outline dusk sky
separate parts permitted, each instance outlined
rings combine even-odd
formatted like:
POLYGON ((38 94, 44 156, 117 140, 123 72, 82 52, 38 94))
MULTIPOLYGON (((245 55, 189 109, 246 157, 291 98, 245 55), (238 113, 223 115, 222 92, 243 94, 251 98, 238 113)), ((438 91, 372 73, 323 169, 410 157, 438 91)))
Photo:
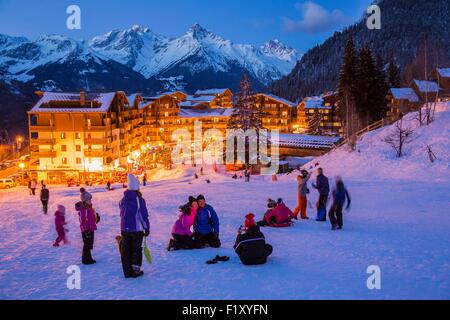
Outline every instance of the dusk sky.
POLYGON ((0 33, 9 35, 22 36, 34 39, 44 34, 61 34, 76 39, 87 39, 107 32, 113 29, 126 29, 137 23, 156 32, 171 37, 179 37, 194 23, 198 23, 212 32, 236 43, 260 44, 276 38, 288 45, 296 48, 303 52, 324 40, 335 31, 360 19, 367 7, 374 0, 353 0, 349 1, 315 0, 311 1, 291 0, 276 1, 272 0, 229 0, 223 1, 205 0, 77 0, 0 0, 0 33), (73 4, 81 6, 82 30, 67 30, 66 25, 66 8, 73 4))

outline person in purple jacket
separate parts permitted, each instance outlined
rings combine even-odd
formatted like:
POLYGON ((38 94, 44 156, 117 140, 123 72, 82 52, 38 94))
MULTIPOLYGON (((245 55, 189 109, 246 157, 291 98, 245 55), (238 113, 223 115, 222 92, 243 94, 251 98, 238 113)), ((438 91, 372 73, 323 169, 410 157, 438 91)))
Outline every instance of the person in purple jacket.
POLYGON ((207 246, 214 248, 219 248, 221 244, 219 237, 219 219, 217 214, 213 207, 206 203, 205 197, 202 195, 197 196, 198 208, 197 213, 194 222, 194 234, 195 248, 200 249, 204 248, 207 246))
POLYGON ((125 278, 137 278, 143 276, 144 272, 141 270, 143 257, 142 250, 143 238, 150 235, 148 212, 144 198, 139 190, 140 186, 139 180, 133 175, 129 173, 128 178, 128 189, 124 192, 124 196, 119 204, 121 220, 121 234, 120 249, 122 266, 125 278))

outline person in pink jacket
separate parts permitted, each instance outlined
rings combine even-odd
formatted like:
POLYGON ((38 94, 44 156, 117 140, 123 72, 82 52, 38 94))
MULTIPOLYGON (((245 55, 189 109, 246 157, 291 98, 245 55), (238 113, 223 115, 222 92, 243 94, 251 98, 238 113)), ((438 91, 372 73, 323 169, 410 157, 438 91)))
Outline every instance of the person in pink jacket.
POLYGON ((82 261, 83 264, 88 265, 94 264, 97 262, 92 258, 91 251, 93 249, 94 241, 94 234, 97 229, 97 219, 95 211, 91 203, 84 201, 76 203, 75 208, 78 213, 83 242, 82 261))
POLYGON ((58 205, 57 210, 55 213, 55 228, 58 236, 53 245, 54 247, 58 247, 61 245, 59 245, 61 241, 64 241, 64 244, 68 243, 67 237, 66 236, 66 232, 65 225, 67 225, 67 223, 65 220, 65 207, 62 205, 58 205))
POLYGON ((198 207, 198 203, 194 197, 189 197, 189 202, 185 205, 180 207, 180 214, 178 219, 175 223, 172 229, 172 239, 170 239, 168 247, 168 251, 175 250, 189 250, 194 249, 193 233, 191 229, 194 223, 198 207))
POLYGON ((269 199, 268 204, 268 211, 266 212, 262 221, 258 222, 258 226, 281 227, 287 227, 292 225, 293 214, 291 210, 285 205, 282 199, 280 199, 276 202, 273 200, 269 199))

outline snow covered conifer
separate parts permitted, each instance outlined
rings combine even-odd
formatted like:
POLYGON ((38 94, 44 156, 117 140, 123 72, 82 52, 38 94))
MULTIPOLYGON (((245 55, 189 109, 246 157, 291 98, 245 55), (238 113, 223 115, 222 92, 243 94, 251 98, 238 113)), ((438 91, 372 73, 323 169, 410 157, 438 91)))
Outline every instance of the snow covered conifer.
POLYGON ((252 90, 252 85, 249 77, 247 73, 243 73, 239 87, 239 90, 237 94, 237 102, 233 113, 230 118, 228 126, 231 129, 241 129, 245 131, 252 129, 258 130, 262 128, 262 113, 261 109, 256 106, 254 98, 254 94, 252 90))

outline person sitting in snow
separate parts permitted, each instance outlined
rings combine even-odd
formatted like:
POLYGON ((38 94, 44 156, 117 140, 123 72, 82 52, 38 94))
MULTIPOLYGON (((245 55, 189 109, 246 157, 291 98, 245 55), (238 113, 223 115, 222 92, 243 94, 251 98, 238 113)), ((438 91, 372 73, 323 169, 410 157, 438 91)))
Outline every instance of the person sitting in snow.
POLYGON ((265 264, 268 257, 272 254, 273 250, 272 246, 266 243, 265 238, 263 234, 255 222, 254 218, 254 214, 248 214, 244 223, 245 231, 244 233, 242 226, 239 230, 234 247, 235 252, 237 253, 241 261, 245 265, 256 265, 265 264))
POLYGON ((82 264, 89 265, 97 263, 92 257, 91 250, 93 250, 94 242, 94 236, 97 229, 97 215, 87 194, 81 194, 82 201, 77 203, 75 206, 75 210, 77 211, 79 216, 80 228, 82 235, 83 244, 82 255, 82 264))
POLYGON ((276 202, 270 198, 268 201, 268 209, 264 216, 264 218, 262 221, 258 222, 258 226, 279 227, 287 227, 292 226, 293 213, 284 203, 281 198, 276 202))
POLYGON ((194 222, 194 235, 195 247, 198 249, 205 248, 207 245, 214 248, 219 248, 221 244, 219 237, 219 219, 217 214, 213 207, 207 204, 204 196, 200 194, 197 198, 198 206, 197 214, 196 214, 194 222))
POLYGON ((341 177, 337 177, 336 182, 336 186, 332 193, 333 203, 331 207, 329 212, 329 216, 332 228, 332 230, 341 229, 343 228, 343 216, 342 211, 347 198, 347 211, 350 207, 351 203, 351 199, 348 191, 345 186, 341 177))
POLYGON ((179 208, 180 212, 179 218, 175 223, 172 229, 172 239, 170 239, 168 247, 168 251, 175 250, 189 250, 195 248, 193 236, 193 232, 191 231, 191 227, 193 226, 197 211, 198 207, 197 199, 193 197, 189 197, 189 202, 179 208))
POLYGON ((66 235, 67 230, 66 230, 64 226, 68 224, 67 223, 65 219, 65 207, 62 205, 58 205, 57 210, 55 213, 55 228, 58 236, 55 241, 53 245, 54 247, 58 247, 60 246, 60 242, 64 241, 65 245, 68 241, 66 235))
POLYGON ((140 186, 139 180, 133 175, 129 173, 128 178, 128 188, 124 193, 123 199, 119 202, 121 222, 121 231, 120 248, 122 267, 125 278, 137 278, 143 276, 144 272, 141 270, 143 257, 142 248, 143 238, 149 236, 150 232, 149 216, 145 200, 139 190, 140 186))

